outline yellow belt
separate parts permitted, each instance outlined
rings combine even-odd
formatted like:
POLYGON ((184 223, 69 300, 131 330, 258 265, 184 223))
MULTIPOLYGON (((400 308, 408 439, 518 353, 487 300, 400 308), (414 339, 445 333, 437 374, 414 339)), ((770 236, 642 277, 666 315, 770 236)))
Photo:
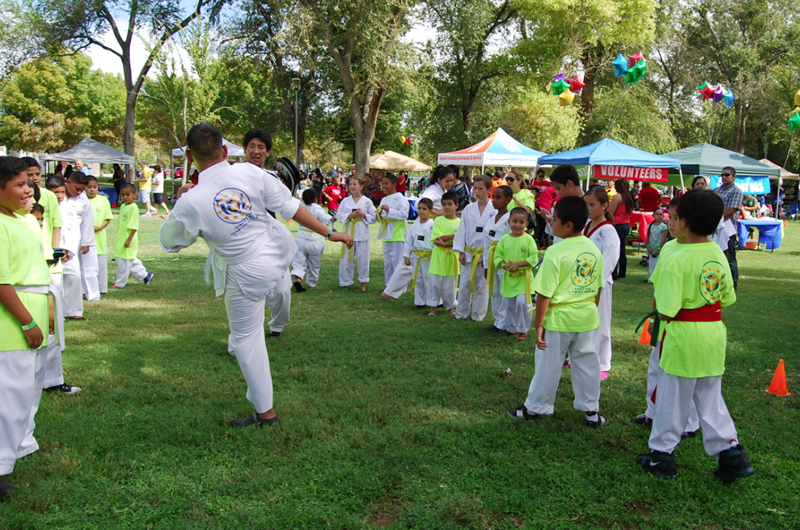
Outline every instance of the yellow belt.
MULTIPOLYGON (((346 220, 344 228, 344 232, 354 238, 355 226, 356 221, 352 218, 346 220)), ((346 244, 343 243, 342 246, 340 258, 344 259, 347 248, 346 244)), ((349 249, 348 256, 348 261, 352 261, 353 257, 354 246, 349 249)))
POLYGON ((381 214, 382 210, 378 209, 376 213, 377 219, 381 226, 378 235, 378 239, 385 237, 386 233, 386 228, 389 223, 395 221, 390 219, 382 219, 381 214))
POLYGON ((526 302, 528 305, 532 305, 531 296, 532 270, 531 267, 518 268, 518 269, 514 271, 505 271, 511 277, 517 277, 525 275, 525 288, 526 302))
POLYGON ((419 269, 421 260, 425 258, 430 258, 432 254, 432 251, 424 251, 416 250, 412 252, 418 258, 415 267, 412 286, 412 289, 415 288, 419 269))
POLYGON ((475 248, 465 245, 465 251, 473 255, 470 274, 470 292, 473 293, 475 292, 475 280, 477 267, 478 263, 484 252, 484 248, 475 248))
POLYGON ((495 250, 499 242, 500 241, 490 241, 490 248, 488 256, 487 276, 489 288, 489 296, 492 297, 494 293, 494 285, 495 271, 494 256, 495 250))
POLYGON ((583 303, 590 302, 594 302, 597 298, 593 296, 593 297, 583 300, 575 301, 571 301, 556 303, 551 303, 550 302, 549 307, 566 305, 571 304, 583 303))
POLYGON ((458 258, 454 254, 452 247, 439 247, 444 249, 445 254, 444 259, 445 263, 451 259, 451 255, 453 255, 452 260, 454 264, 454 276, 456 280, 456 285, 458 285, 459 267, 459 262, 458 258))

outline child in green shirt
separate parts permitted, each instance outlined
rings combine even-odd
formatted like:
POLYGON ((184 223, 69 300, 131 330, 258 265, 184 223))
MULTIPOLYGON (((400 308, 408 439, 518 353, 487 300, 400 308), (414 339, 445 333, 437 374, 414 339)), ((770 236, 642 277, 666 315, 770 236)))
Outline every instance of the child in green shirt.
POLYGON ((506 299, 506 331, 513 334, 519 340, 527 339, 531 324, 531 292, 533 276, 532 267, 536 264, 538 257, 538 249, 532 237, 526 233, 528 217, 528 213, 524 208, 518 207, 510 211, 509 222, 510 232, 501 238, 495 250, 494 256, 495 268, 505 270, 501 286, 501 293, 506 299))
POLYGON ((606 419, 598 413, 601 381, 599 354, 595 338, 600 325, 598 305, 603 279, 603 256, 597 246, 581 233, 589 216, 587 204, 581 197, 565 196, 558 201, 553 212, 552 228, 554 235, 564 240, 548 248, 534 282, 533 288, 537 294, 535 323, 536 339, 535 374, 531 382, 527 398, 523 406, 507 411, 512 418, 530 420, 553 413, 555 399, 566 354, 570 353, 572 384, 575 397, 573 407, 586 413, 586 425, 595 428, 606 423, 606 419))
POLYGON ((452 192, 445 192, 442 196, 441 202, 444 215, 436 218, 432 229, 431 238, 434 242, 434 248, 432 252, 429 269, 429 276, 431 287, 426 293, 429 310, 428 316, 435 316, 437 307, 441 302, 449 313, 454 313, 456 305, 456 278, 459 268, 458 256, 452 249, 453 242, 460 220, 456 215, 458 203, 456 195, 452 192))
POLYGON ((113 218, 109 201, 105 195, 99 194, 99 185, 97 179, 92 176, 87 177, 88 183, 85 190, 88 199, 93 213, 93 224, 96 241, 96 247, 98 263, 98 283, 100 294, 103 295, 107 294, 108 289, 107 248, 107 237, 106 228, 113 218))
POLYGON ((154 274, 148 273, 141 261, 137 258, 138 254, 138 242, 139 214, 138 206, 135 202, 136 198, 136 187, 129 183, 122 185, 121 198, 124 204, 120 207, 115 248, 115 257, 117 265, 116 283, 112 288, 125 288, 129 275, 133 274, 134 278, 147 284, 152 281, 154 274))

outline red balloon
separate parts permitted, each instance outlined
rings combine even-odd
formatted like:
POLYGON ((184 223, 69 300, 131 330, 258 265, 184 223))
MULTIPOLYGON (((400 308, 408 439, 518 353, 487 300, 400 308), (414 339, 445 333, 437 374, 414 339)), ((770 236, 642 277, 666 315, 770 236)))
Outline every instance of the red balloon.
POLYGON ((701 89, 700 92, 702 96, 702 99, 705 100, 712 99, 714 95, 715 87, 709 84, 705 84, 707 85, 701 89))
POLYGON ((643 52, 640 49, 640 51, 633 55, 629 56, 628 65, 629 70, 631 68, 644 58, 643 52))
POLYGON ((579 94, 585 85, 576 75, 575 77, 566 80, 570 85, 570 91, 576 94, 579 94))

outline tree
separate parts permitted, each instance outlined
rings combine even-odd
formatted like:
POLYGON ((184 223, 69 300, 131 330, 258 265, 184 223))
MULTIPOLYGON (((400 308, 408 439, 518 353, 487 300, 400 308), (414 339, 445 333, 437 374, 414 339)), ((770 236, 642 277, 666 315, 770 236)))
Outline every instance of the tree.
MULTIPOLYGON (((124 153, 134 156, 135 116, 139 92, 156 57, 166 42, 201 15, 201 10, 208 7, 213 17, 217 15, 226 0, 195 0, 194 9, 186 14, 178 2, 169 0, 48 0, 42 0, 36 4, 37 13, 49 26, 48 34, 52 43, 57 43, 79 50, 95 45, 117 56, 121 61, 126 92, 127 93, 123 139, 124 153), (134 74, 131 62, 131 49, 134 39, 141 30, 153 36, 148 57, 138 73, 134 74), (110 30, 119 48, 108 46, 99 39, 110 30), (127 27, 123 32, 116 20, 123 17, 127 22, 127 27)), ((132 178, 134 168, 127 166, 128 180, 132 178)))
POLYGON ((41 51, 43 44, 41 25, 41 21, 35 11, 31 9, 28 1, 0 0, 0 49, 4 51, 0 56, 0 76, 6 76, 20 65, 36 57, 41 51))

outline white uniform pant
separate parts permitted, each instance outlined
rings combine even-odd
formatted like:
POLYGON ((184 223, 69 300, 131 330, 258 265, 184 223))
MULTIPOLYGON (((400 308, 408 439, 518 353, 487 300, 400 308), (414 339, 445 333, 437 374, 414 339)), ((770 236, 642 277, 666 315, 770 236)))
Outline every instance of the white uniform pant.
MULTIPOLYGON (((34 397, 30 412, 25 435, 17 451, 17 458, 19 459, 34 453, 39 450, 39 446, 34 436, 35 423, 34 419, 39 407, 42 393, 44 374, 44 360, 48 346, 36 350, 35 363, 35 387, 39 391, 34 393, 34 397)), ((54 334, 48 336, 48 344, 56 343, 56 338, 54 334)))
POLYGON ((229 340, 229 349, 236 357, 248 387, 246 397, 255 407, 256 412, 263 413, 273 408, 273 389, 264 331, 265 305, 266 298, 252 300, 243 295, 235 281, 229 279, 226 284, 225 303, 230 331, 229 340))
POLYGON ((384 270, 385 284, 387 287, 398 265, 403 261, 404 241, 383 241, 383 250, 384 270))
POLYGON ((278 282, 275 289, 270 292, 266 297, 266 305, 271 309, 272 317, 268 324, 270 331, 275 332, 282 332, 285 326, 289 323, 291 306, 291 288, 292 284, 289 271, 287 270, 278 282))
POLYGON ((32 408, 37 395, 41 393, 41 388, 36 388, 36 351, 31 349, 26 350, 4 351, 0 352, 0 416, 0 476, 8 475, 13 472, 19 447, 25 438, 28 427, 32 408))
POLYGON ((75 256, 63 264, 63 309, 65 317, 78 317, 83 316, 83 289, 80 263, 78 258, 75 256))
POLYGON ((577 410, 588 412, 599 411, 600 383, 600 372, 599 359, 595 344, 596 330, 581 332, 559 332, 545 330, 545 340, 548 346, 546 350, 542 350, 537 347, 535 351, 535 374, 531 382, 525 406, 530 413, 543 414, 553 414, 554 403, 566 354, 570 354, 572 384, 574 396, 573 406, 577 410))
MULTIPOLYGON (((659 366, 661 343, 658 341, 652 351, 650 356, 648 368, 647 381, 646 409, 645 416, 652 420, 655 416, 655 401, 653 401, 654 393, 658 396, 657 387, 659 373, 662 371, 659 366)), ((687 432, 696 432, 700 427, 699 419, 696 406, 692 403, 690 407, 690 413, 684 431, 687 432)))
MULTIPOLYGON (((51 339, 55 335, 50 335, 48 339, 48 345, 40 350, 45 354, 42 362, 44 369, 42 388, 47 388, 64 384, 62 361, 62 349, 59 342, 51 339)), ((63 279, 62 274, 50 274, 51 284, 56 292, 55 296, 61 296, 63 301, 63 279)), ((55 327, 58 328, 59 323, 55 321, 55 327)))
POLYGON ((98 287, 100 294, 107 294, 108 290, 108 254, 97 255, 98 265, 98 287))
POLYGON ((430 307, 437 307, 441 302, 448 311, 456 307, 456 282, 454 276, 441 276, 429 273, 430 287, 427 292, 427 305, 430 307))
POLYGON ((340 287, 349 286, 353 284, 354 270, 354 265, 358 266, 358 280, 362 283, 369 283, 370 251, 370 241, 356 241, 353 246, 353 250, 352 260, 349 259, 350 253, 349 249, 345 249, 345 253, 344 258, 341 258, 339 264, 339 283, 340 287))
POLYGON ((291 264, 292 270, 291 274, 296 277, 302 279, 305 277, 305 283, 311 287, 315 287, 318 283, 321 264, 321 258, 324 252, 325 247, 325 243, 321 241, 318 242, 305 239, 296 239, 297 250, 291 264))
POLYGON ((458 302, 455 317, 458 319, 465 319, 469 317, 471 304, 472 308, 472 320, 479 322, 483 321, 486 315, 488 307, 488 286, 484 274, 484 268, 482 263, 479 263, 476 268, 475 281, 475 293, 471 292, 470 276, 472 265, 469 261, 466 265, 461 265, 461 272, 459 285, 458 302))
POLYGON ((648 274, 647 278, 649 281, 657 264, 658 258, 658 256, 650 255, 648 261, 648 274))
POLYGON ((525 294, 524 293, 512 298, 506 298, 506 326, 505 330, 511 333, 529 333, 533 315, 529 311, 533 306, 527 303, 525 294))
POLYGON ((506 330, 507 326, 507 300, 501 293, 501 289, 504 270, 502 269, 496 269, 493 290, 493 294, 491 298, 492 310, 492 314, 494 318, 494 326, 501 330, 506 330))
POLYGON ((147 277, 148 273, 142 262, 139 259, 127 260, 116 258, 117 268, 116 280, 115 284, 117 288, 122 288, 126 286, 128 281, 129 275, 132 274, 137 281, 142 281, 147 277))
POLYGON ((659 372, 656 402, 656 412, 653 422, 649 446, 653 450, 671 453, 679 442, 690 414, 692 403, 696 406, 703 435, 703 444, 708 455, 714 456, 738 443, 738 434, 721 393, 721 376, 698 378, 685 378, 667 374, 663 370, 659 372))
POLYGON ((96 301, 100 299, 100 292, 98 282, 99 267, 96 246, 89 246, 87 253, 79 255, 81 267, 83 293, 88 301, 96 301))
POLYGON ((598 306, 600 325, 597 336, 600 365, 601 371, 609 371, 611 367, 612 350, 611 333, 612 301, 612 291, 613 283, 608 282, 603 285, 598 306))
MULTIPOLYGON (((383 292, 389 296, 396 299, 403 295, 406 291, 409 283, 413 281, 414 273, 417 262, 420 258, 412 253, 411 261, 411 265, 405 265, 404 259, 399 263, 386 287, 383 292)), ((417 281, 414 290, 415 305, 420 306, 427 304, 427 294, 430 287, 430 276, 428 272, 431 258, 427 257, 420 262, 417 274, 417 281)), ((435 304, 438 306, 439 302, 435 304)))

